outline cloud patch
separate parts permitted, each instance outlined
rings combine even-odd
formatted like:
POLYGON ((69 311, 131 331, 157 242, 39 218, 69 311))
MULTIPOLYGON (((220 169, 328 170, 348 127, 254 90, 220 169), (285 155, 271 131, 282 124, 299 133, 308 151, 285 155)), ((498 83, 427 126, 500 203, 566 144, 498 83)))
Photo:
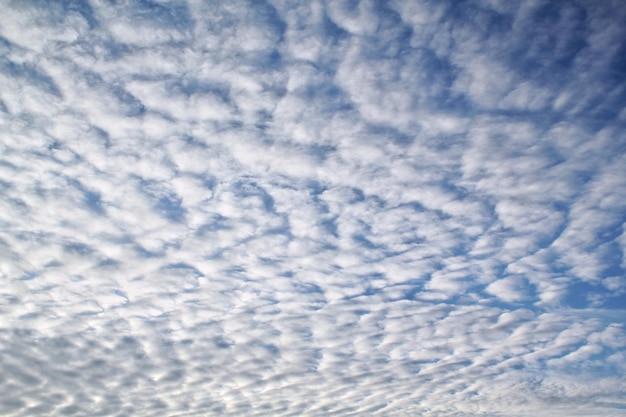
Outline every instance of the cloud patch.
POLYGON ((1 354, 0 413, 13 416, 74 415, 325 415, 524 416, 559 415, 614 416, 623 415, 626 335, 624 331, 625 176, 623 58, 626 9, 618 4, 475 1, 464 2, 237 2, 215 6, 196 1, 148 1, 115 5, 98 1, 51 4, 10 2, 0 20, 0 326, 1 354))

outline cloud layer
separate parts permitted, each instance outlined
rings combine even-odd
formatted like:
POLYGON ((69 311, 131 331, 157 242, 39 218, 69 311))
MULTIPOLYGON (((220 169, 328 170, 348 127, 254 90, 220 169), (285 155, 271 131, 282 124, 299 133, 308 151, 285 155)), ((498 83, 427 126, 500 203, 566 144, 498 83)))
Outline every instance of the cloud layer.
POLYGON ((0 381, 0 414, 8 416, 363 416, 619 416, 626 410, 626 273, 626 112, 625 67, 626 9, 618 2, 401 1, 211 2, 191 1, 126 1, 10 2, 0 17, 0 381))

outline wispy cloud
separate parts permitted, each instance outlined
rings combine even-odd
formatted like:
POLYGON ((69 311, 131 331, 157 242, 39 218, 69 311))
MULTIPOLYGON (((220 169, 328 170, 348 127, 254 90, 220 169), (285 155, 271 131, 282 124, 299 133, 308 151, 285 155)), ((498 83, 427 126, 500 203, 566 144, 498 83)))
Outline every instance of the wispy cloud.
POLYGON ((90 415, 226 415, 532 416, 551 415, 619 416, 625 409, 626 335, 624 328, 626 175, 624 61, 626 8, 617 3, 464 1, 254 2, 152 1, 130 2, 81 1, 52 3, 8 2, 0 19, 0 354, 0 414, 9 416, 90 415))

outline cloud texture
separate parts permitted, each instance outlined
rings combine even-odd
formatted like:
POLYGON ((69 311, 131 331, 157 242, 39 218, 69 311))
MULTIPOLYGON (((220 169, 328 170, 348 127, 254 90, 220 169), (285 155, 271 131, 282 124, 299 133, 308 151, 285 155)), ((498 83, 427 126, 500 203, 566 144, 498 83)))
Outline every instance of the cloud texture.
POLYGON ((7 1, 0 17, 0 415, 11 416, 622 416, 626 407, 626 136, 626 8, 618 1, 228 1, 7 1))

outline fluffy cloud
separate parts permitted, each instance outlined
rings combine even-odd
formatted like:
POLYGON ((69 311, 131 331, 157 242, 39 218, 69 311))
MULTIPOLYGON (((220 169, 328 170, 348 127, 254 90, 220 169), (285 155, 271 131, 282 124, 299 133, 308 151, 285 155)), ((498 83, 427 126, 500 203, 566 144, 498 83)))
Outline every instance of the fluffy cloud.
POLYGON ((81 1, 60 3, 10 2, 0 19, 0 280, 1 414, 11 416, 68 415, 364 415, 485 416, 494 414, 616 416, 623 414, 626 370, 624 318, 625 180, 623 58, 626 9, 618 3, 468 1, 236 2, 216 5, 200 1, 123 2, 81 1))

